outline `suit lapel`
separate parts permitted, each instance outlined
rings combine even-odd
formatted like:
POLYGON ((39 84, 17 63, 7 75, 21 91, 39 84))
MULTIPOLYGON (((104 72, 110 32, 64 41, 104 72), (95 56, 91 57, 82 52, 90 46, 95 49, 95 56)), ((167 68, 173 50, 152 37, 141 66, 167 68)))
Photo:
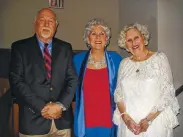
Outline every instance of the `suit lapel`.
POLYGON ((55 72, 57 72, 59 71, 54 69, 56 69, 56 65, 58 61, 59 55, 61 51, 60 47, 56 41, 57 40, 53 39, 52 44, 52 83, 54 83, 54 81, 55 75, 59 75, 55 72))
POLYGON ((43 72, 45 74, 44 60, 41 50, 39 46, 39 44, 37 40, 36 36, 35 34, 32 38, 32 41, 30 43, 31 48, 30 49, 32 50, 32 54, 35 56, 33 56, 36 62, 36 63, 41 70, 41 72, 43 72))

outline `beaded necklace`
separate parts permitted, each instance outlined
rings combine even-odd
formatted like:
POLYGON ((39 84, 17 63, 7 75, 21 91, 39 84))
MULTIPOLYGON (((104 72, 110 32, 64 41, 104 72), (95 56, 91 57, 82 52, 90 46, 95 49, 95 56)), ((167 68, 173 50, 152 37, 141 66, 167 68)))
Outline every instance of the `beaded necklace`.
POLYGON ((88 59, 88 63, 92 65, 97 69, 102 68, 105 64, 106 66, 106 60, 104 56, 103 59, 99 61, 95 61, 92 59, 91 52, 88 59))

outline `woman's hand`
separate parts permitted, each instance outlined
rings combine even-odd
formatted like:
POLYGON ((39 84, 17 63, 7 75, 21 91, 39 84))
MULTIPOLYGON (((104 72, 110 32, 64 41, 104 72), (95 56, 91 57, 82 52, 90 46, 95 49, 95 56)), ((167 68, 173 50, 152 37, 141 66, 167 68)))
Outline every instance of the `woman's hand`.
POLYGON ((141 128, 141 132, 146 132, 149 126, 149 121, 145 118, 146 119, 142 119, 139 124, 141 128))
POLYGON ((130 130, 136 135, 137 135, 141 132, 141 128, 139 124, 138 124, 127 114, 126 114, 122 116, 122 118, 129 130, 130 130))
POLYGON ((142 119, 139 123, 139 124, 141 128, 141 132, 146 132, 148 128, 151 123, 161 112, 159 111, 155 112, 148 113, 150 114, 145 117, 147 118, 142 119))

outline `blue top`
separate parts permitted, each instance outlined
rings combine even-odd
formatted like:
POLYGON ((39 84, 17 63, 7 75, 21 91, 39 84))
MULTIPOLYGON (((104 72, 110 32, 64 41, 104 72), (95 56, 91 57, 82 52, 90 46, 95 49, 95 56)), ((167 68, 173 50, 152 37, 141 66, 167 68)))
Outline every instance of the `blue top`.
MULTIPOLYGON (((85 72, 89 55, 90 51, 86 52, 83 52, 75 55, 74 58, 74 63, 76 70, 77 73, 79 77, 79 85, 76 91, 76 96, 75 100, 76 102, 75 106, 74 123, 74 132, 77 137, 85 137, 88 129, 85 126, 84 107, 83 89, 83 79, 85 72)), ((116 106, 114 102, 114 91, 116 87, 117 77, 119 65, 122 59, 122 57, 118 54, 115 52, 109 51, 105 51, 105 56, 108 70, 109 80, 110 91, 111 103, 111 113, 113 114, 114 111, 116 106)), ((114 124, 113 123, 112 131, 110 137, 115 137, 116 132, 115 134, 116 128, 114 124)))

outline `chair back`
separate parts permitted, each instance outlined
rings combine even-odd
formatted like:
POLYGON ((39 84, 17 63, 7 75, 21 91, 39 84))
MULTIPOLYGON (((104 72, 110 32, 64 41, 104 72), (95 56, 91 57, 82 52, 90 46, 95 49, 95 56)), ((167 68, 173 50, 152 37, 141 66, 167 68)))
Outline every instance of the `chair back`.
POLYGON ((4 94, 5 94, 8 89, 10 88, 9 81, 7 78, 0 78, 0 97, 4 94))

